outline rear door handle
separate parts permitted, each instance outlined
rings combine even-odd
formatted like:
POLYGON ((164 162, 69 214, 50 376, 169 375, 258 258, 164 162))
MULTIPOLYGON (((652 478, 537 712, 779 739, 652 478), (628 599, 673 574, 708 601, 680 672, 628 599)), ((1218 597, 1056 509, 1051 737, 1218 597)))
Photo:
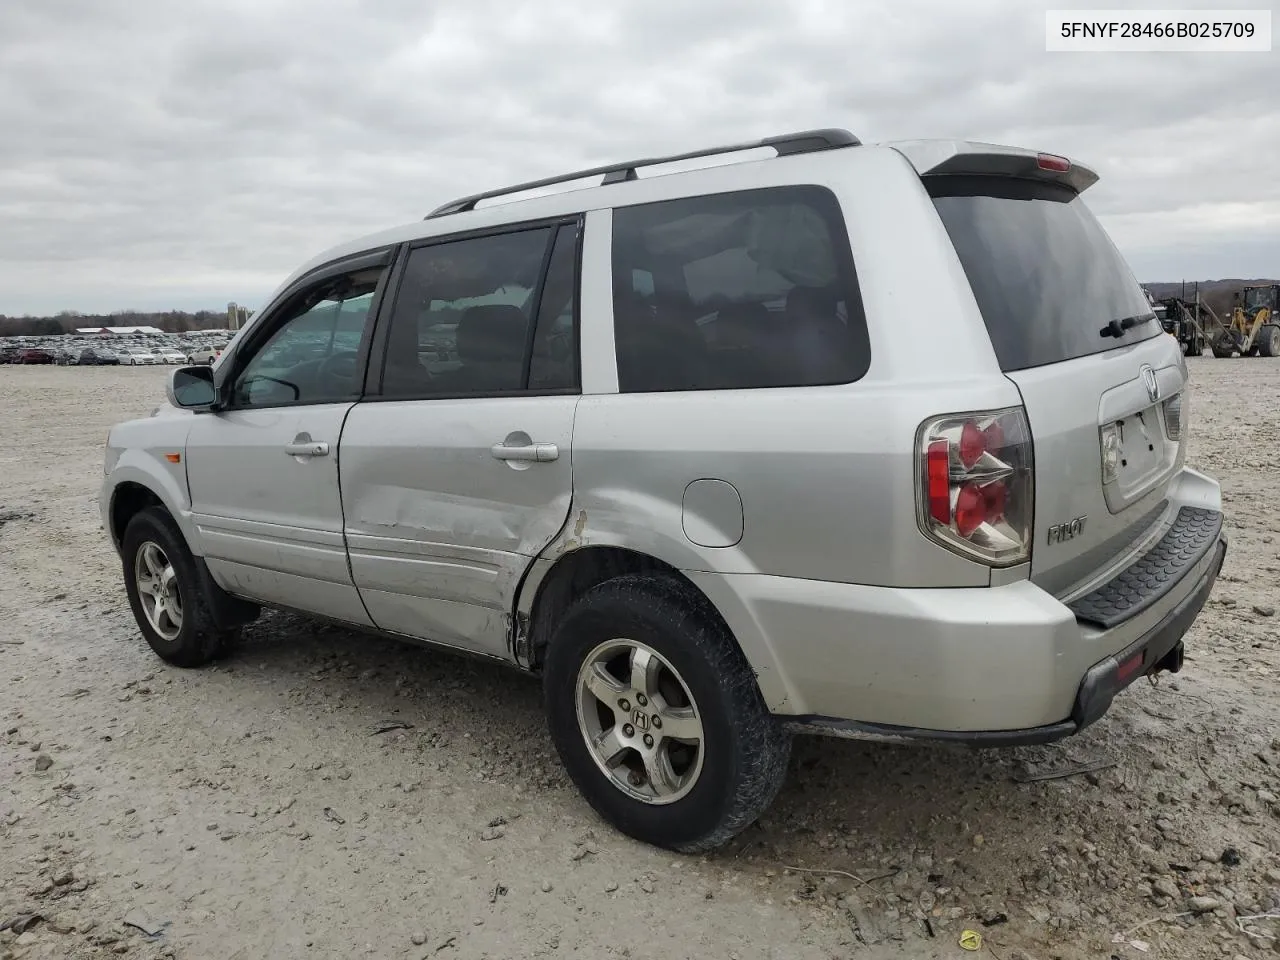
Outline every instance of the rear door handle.
POLYGON ((559 453, 557 445, 550 443, 535 443, 524 445, 515 445, 509 446, 499 442, 491 447, 491 455, 498 460, 511 461, 548 462, 558 459, 559 453))
POLYGON ((286 455, 298 457, 322 457, 329 455, 329 444, 325 442, 317 442, 313 441, 303 442, 294 441, 285 445, 284 450, 286 455))

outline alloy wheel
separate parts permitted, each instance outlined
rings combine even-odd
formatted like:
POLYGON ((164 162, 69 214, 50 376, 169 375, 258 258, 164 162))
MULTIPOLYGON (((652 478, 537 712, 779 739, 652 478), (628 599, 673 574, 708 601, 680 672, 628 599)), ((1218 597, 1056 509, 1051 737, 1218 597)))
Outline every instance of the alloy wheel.
POLYGON ((153 541, 146 541, 138 549, 135 560, 135 581, 140 602, 149 625, 162 638, 169 641, 176 639, 182 628, 183 616, 182 597, 177 583, 176 572, 162 548, 153 541))
POLYGON ((636 800, 650 804, 670 804, 686 796, 696 783, 703 767, 704 731, 700 714, 686 683, 669 660, 643 642, 615 638, 598 645, 584 660, 577 678, 576 710, 579 727, 595 763, 617 788, 636 800))

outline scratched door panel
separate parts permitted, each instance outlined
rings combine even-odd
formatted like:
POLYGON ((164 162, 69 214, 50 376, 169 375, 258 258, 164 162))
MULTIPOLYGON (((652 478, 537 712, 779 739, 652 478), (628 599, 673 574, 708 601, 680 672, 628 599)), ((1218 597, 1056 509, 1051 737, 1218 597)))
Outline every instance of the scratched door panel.
POLYGON ((349 574, 343 540, 336 451, 342 424, 351 403, 337 403, 201 414, 193 418, 185 455, 194 516, 210 571, 219 584, 236 595, 303 610, 366 626, 371 624, 349 574), (328 446, 329 453, 319 456, 291 456, 285 448, 302 437, 328 446))
POLYGON ((348 417, 341 444, 340 468, 346 538, 354 581, 374 622, 382 629, 507 658, 507 635, 516 587, 531 560, 558 534, 568 517, 572 492, 571 443, 577 396, 520 396, 370 402, 359 404, 348 417), (499 459, 492 448, 540 445, 545 459, 499 459))

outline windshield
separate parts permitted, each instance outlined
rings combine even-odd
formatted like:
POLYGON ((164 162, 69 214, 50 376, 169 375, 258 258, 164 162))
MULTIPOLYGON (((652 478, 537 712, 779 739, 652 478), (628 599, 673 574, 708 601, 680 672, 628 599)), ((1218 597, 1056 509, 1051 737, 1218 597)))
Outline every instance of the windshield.
POLYGON ((1244 305, 1247 310, 1251 310, 1258 307, 1270 304, 1271 287, 1255 287, 1244 290, 1244 305))
POLYGON ((1104 230, 1074 191, 1057 184, 990 176, 930 177, 926 184, 967 275, 1002 369, 1012 371, 1070 360, 1143 340, 1161 333, 1150 301, 1104 230))

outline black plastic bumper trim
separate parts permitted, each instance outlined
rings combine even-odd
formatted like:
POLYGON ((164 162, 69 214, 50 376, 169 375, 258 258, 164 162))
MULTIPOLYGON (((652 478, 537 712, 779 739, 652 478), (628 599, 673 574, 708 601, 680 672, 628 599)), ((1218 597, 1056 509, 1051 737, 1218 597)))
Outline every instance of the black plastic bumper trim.
POLYGON ((1178 646, 1207 601, 1225 560, 1226 540, 1220 537, 1217 542, 1216 555, 1210 567, 1192 592, 1151 630, 1128 647, 1092 667, 1086 674, 1081 684, 1071 718, 1079 730, 1083 729, 1103 716, 1109 709, 1114 696, 1138 678, 1147 674, 1178 646), (1123 681, 1119 676, 1120 665, 1140 654, 1142 658, 1142 666, 1123 681))
POLYGON ((789 725, 800 732, 816 733, 861 740, 892 742, 949 743, 977 748, 1008 747, 1049 743, 1066 738, 1077 732, 1077 725, 1069 720, 1048 726, 998 731, 948 731, 870 723, 813 715, 784 718, 789 725))
POLYGON ((1170 528, 1154 546, 1111 580, 1068 605, 1079 621, 1104 629, 1111 629, 1140 614, 1174 590, 1188 570, 1199 564, 1220 537, 1224 516, 1218 511, 1182 506, 1170 528))
POLYGON ((949 731, 871 723, 814 715, 779 718, 798 731, 827 734, 855 739, 894 742, 912 741, 960 744, 976 748, 1005 747, 1050 743, 1076 734, 1104 715, 1119 692, 1161 664, 1181 663, 1180 647, 1182 639, 1206 603, 1225 559, 1227 539, 1219 534, 1215 558, 1192 592, 1155 626, 1127 648, 1091 667, 1086 673, 1079 688, 1071 716, 1058 723, 1038 727, 993 731, 949 731), (1143 654, 1142 667, 1123 680, 1119 676, 1119 665, 1139 653, 1143 654))

